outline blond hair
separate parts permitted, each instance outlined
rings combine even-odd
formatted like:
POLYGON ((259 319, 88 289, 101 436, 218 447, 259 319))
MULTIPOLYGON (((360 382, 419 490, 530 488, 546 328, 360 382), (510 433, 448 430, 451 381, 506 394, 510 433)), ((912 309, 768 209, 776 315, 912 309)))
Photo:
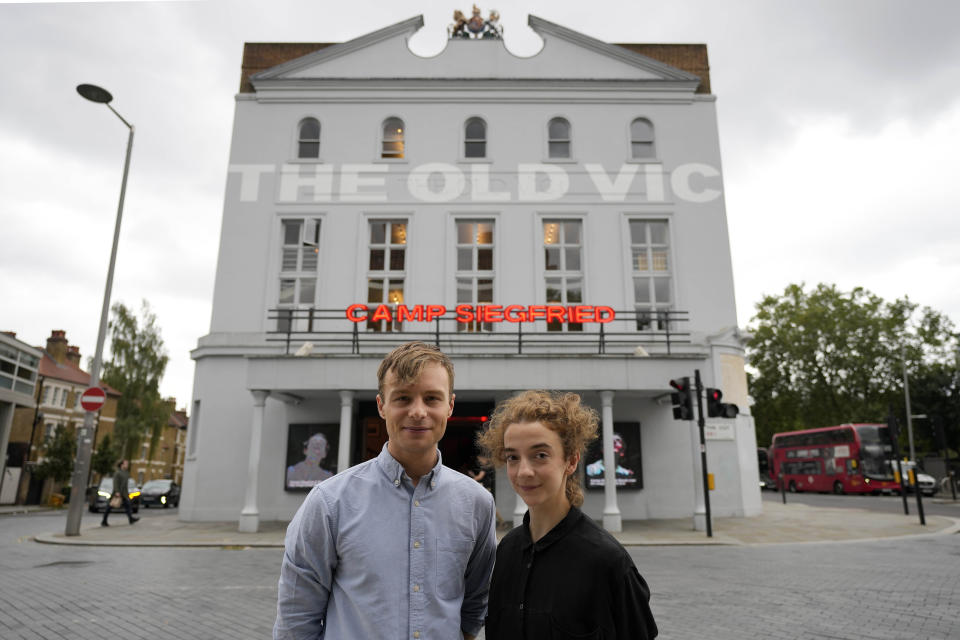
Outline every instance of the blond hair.
POLYGON ((377 372, 378 382, 378 392, 383 398, 385 379, 388 373, 393 370, 398 385, 407 385, 414 384, 419 378, 425 365, 433 363, 439 364, 447 371, 449 383, 449 393, 452 397, 454 380, 454 371, 453 364, 449 357, 437 347, 420 341, 412 341, 400 345, 384 358, 380 364, 377 372))
MULTIPOLYGON (((555 432, 560 437, 564 457, 568 459, 578 454, 582 457, 588 444, 597 437, 598 419, 596 411, 582 404, 578 394, 531 390, 517 395, 499 404, 494 411, 489 427, 478 436, 477 443, 496 467, 505 464, 504 447, 504 437, 507 429, 511 424, 538 422, 555 432)), ((566 477, 565 494, 572 506, 580 506, 583 502, 583 492, 576 473, 566 477)))

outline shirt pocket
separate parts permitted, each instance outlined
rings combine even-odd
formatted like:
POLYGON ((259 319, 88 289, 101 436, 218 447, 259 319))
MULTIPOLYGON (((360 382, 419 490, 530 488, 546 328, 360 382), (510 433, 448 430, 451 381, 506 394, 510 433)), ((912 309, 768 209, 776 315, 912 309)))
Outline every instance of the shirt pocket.
POLYGON ((450 600, 462 597, 465 589, 465 573, 468 561, 473 549, 474 541, 467 539, 460 539, 438 538, 436 547, 437 553, 436 563, 437 581, 436 591, 439 598, 450 600))

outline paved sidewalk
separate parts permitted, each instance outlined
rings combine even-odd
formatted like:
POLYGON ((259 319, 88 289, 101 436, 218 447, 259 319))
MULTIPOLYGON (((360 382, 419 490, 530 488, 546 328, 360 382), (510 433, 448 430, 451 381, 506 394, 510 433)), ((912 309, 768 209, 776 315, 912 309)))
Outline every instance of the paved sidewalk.
MULTIPOLYGON (((625 546, 667 545, 746 545, 889 539, 907 536, 952 534, 960 531, 960 520, 943 516, 927 516, 925 526, 921 526, 917 516, 878 512, 861 509, 814 507, 798 503, 785 505, 765 500, 762 515, 746 518, 714 518, 713 537, 709 539, 703 531, 693 531, 691 518, 624 522, 624 531, 614 534, 625 546)), ((67 537, 60 531, 35 536, 38 542, 54 544, 108 546, 233 547, 282 547, 287 522, 263 522, 258 533, 239 533, 236 522, 184 522, 171 517, 144 518, 132 526, 119 519, 108 528, 100 527, 98 517, 86 517, 78 536, 67 537)))

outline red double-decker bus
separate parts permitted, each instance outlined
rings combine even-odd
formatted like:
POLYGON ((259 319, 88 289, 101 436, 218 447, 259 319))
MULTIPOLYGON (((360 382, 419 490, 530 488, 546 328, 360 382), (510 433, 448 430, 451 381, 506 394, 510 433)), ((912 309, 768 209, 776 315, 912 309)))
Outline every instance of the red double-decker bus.
POLYGON ((886 463, 893 456, 888 427, 882 424, 845 424, 838 426, 780 433, 774 434, 770 450, 771 472, 779 490, 781 483, 790 491, 811 491, 841 493, 866 493, 899 492, 900 488, 886 463))

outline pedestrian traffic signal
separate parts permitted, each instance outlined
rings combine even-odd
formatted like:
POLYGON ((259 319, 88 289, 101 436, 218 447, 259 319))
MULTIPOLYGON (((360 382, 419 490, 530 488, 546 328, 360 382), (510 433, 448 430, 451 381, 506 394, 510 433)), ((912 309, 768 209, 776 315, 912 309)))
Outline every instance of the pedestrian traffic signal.
POLYGON ((693 394, 689 376, 677 379, 671 380, 670 384, 676 391, 670 394, 673 404, 673 417, 677 420, 694 420, 693 403, 693 394))
POLYGON ((735 418, 739 412, 737 405, 728 403, 723 403, 722 398, 723 394, 721 390, 713 388, 706 388, 707 402, 707 413, 708 417, 712 417, 735 418))

